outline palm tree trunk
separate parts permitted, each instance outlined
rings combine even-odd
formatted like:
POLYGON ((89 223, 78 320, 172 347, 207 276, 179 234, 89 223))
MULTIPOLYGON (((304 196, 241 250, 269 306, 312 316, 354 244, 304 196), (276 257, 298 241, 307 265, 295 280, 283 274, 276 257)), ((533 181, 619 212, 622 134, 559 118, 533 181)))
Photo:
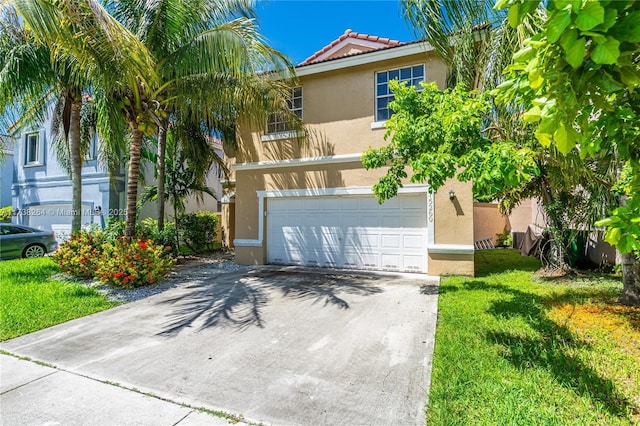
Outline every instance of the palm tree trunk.
POLYGON ((167 131, 166 124, 163 120, 163 125, 158 128, 158 152, 157 163, 158 177, 157 188, 158 216, 157 227, 160 233, 164 227, 165 211, 165 186, 166 164, 165 160, 166 152, 166 145, 167 131))
POLYGON ((143 132, 138 129, 138 124, 134 121, 130 121, 133 136, 130 148, 128 177, 127 188, 127 202, 125 226, 125 236, 130 237, 134 237, 135 233, 137 213, 136 209, 137 205, 138 181, 140 170, 141 148, 142 146, 143 132))
POLYGON ((82 164, 80 126, 80 121, 82 101, 71 100, 69 128, 69 145, 71 161, 72 197, 72 223, 71 229, 72 233, 81 231, 82 217, 82 164))

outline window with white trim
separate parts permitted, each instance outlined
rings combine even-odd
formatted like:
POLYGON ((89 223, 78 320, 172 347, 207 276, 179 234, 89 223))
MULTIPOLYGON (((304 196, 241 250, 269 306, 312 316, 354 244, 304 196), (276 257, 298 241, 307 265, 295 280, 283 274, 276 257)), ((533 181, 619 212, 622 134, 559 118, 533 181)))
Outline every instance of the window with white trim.
MULTIPOLYGON (((272 113, 268 119, 266 129, 266 134, 273 134, 287 132, 291 131, 290 125, 285 114, 279 113, 272 113)), ((302 119, 303 101, 302 86, 291 88, 290 97, 287 101, 288 107, 291 112, 295 114, 298 118, 302 119)))
POLYGON ((40 135, 37 131, 33 133, 29 133, 25 135, 25 165, 31 165, 42 164, 40 140, 40 135))
POLYGON ((389 82, 393 80, 398 80, 401 82, 407 82, 407 86, 416 86, 418 90, 422 90, 420 83, 425 80, 424 64, 412 66, 384 71, 376 72, 375 105, 375 121, 387 121, 394 112, 388 108, 388 103, 394 99, 394 95, 389 88, 389 82))

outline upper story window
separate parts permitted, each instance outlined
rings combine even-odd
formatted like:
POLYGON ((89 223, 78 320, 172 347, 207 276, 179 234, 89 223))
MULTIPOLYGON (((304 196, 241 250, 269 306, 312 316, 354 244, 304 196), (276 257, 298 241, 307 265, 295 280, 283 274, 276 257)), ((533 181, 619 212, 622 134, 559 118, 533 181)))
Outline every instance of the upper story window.
POLYGON ((415 86, 420 90, 423 88, 419 84, 424 81, 424 64, 402 68, 378 72, 376 74, 375 107, 375 121, 384 121, 389 119, 393 111, 388 108, 388 103, 394 99, 394 95, 389 88, 389 82, 393 80, 398 80, 401 82, 406 82, 410 86, 415 86))
MULTIPOLYGON (((290 126, 285 115, 281 113, 274 113, 269 116, 266 130, 266 134, 271 134, 287 132, 291 131, 290 126)), ((288 107, 291 112, 295 114, 298 118, 302 119, 303 99, 302 87, 300 86, 291 89, 290 97, 287 101, 288 107)))
POLYGON ((33 133, 29 133, 25 135, 25 165, 35 165, 43 163, 42 159, 42 155, 40 135, 37 131, 33 133))

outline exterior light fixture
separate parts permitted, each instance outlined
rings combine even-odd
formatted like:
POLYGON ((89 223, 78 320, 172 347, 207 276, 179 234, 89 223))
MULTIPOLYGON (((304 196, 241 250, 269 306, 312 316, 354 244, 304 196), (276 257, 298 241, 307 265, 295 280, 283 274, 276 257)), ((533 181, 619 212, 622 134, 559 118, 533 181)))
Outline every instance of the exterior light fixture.
POLYGON ((449 197, 450 201, 453 201, 456 195, 455 194, 454 190, 452 189, 450 189, 449 193, 449 197))

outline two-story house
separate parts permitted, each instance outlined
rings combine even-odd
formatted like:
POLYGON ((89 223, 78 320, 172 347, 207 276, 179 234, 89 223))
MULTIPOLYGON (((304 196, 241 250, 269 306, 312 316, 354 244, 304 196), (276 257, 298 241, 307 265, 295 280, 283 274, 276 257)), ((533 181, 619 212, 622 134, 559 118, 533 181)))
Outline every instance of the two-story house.
POLYGON ((417 86, 422 82, 436 81, 440 88, 445 88, 447 70, 426 42, 405 43, 348 31, 296 67, 299 85, 292 89, 290 108, 304 121, 304 132, 291 131, 275 117, 262 129, 242 127, 235 157, 235 174, 234 207, 225 211, 231 212, 228 234, 234 235, 236 261, 242 264, 277 264, 428 273, 432 275, 474 273, 473 218, 473 201, 470 183, 451 181, 435 194, 430 193, 428 185, 406 183, 397 197, 380 204, 374 198, 372 188, 385 170, 365 170, 361 163, 361 153, 371 147, 384 146, 385 122, 392 113, 386 105, 393 97, 389 90, 389 81, 395 79, 417 86))
MULTIPOLYGON (((12 205, 15 215, 12 222, 47 230, 54 230, 59 239, 66 239, 71 229, 71 208, 72 186, 68 173, 61 165, 52 142, 50 118, 44 124, 24 129, 14 136, 11 175, 2 178, 2 195, 10 194, 9 204, 12 205)), ((82 168, 82 225, 87 226, 95 223, 103 227, 110 216, 124 219, 126 202, 126 164, 122 165, 119 170, 112 175, 98 159, 98 152, 100 140, 96 133, 93 137, 82 168)), ((186 203, 187 211, 205 210, 219 211, 218 200, 205 194, 201 200, 194 196, 189 198, 186 203)), ((222 191, 220 184, 221 172, 215 166, 207 178, 207 184, 219 197, 222 191)), ((157 209, 155 203, 147 203, 140 208, 139 218, 157 217, 157 209)), ((142 166, 148 183, 153 182, 153 165, 147 163, 142 166)), ((222 146, 217 138, 211 142, 218 155, 222 156, 222 146)), ((173 213, 170 203, 166 203, 166 214, 172 217, 173 213)))
MULTIPOLYGON (((13 209, 15 213, 13 222, 47 230, 54 230, 63 240, 71 229, 71 203, 72 185, 68 174, 59 161, 53 144, 53 137, 49 120, 39 126, 30 126, 15 135, 13 162, 14 174, 10 188, 13 209)), ((98 161, 98 148, 99 138, 94 134, 84 161, 82 171, 82 225, 87 226, 95 223, 104 224, 106 217, 119 215, 125 204, 125 177, 123 168, 112 176, 98 161)), ((3 192, 7 188, 3 182, 3 192)))

